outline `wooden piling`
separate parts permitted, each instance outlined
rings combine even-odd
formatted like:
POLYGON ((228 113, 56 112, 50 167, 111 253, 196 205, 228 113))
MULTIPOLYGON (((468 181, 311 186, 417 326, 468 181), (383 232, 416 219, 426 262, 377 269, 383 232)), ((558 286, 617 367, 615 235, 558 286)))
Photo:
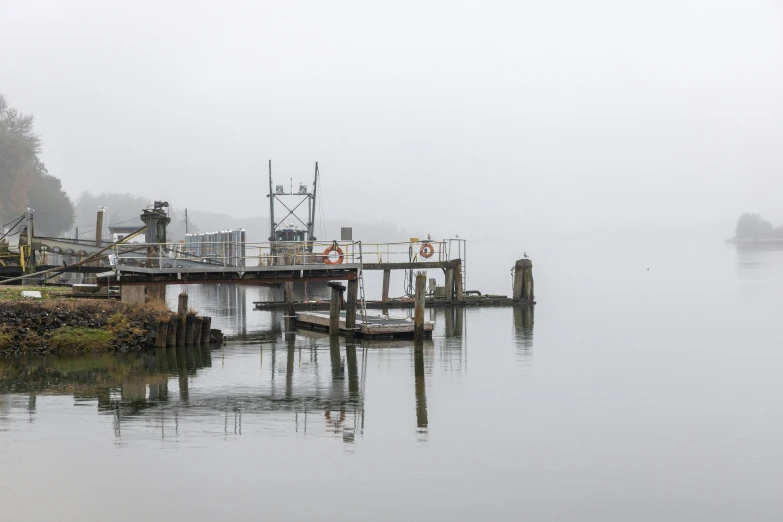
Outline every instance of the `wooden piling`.
POLYGON ((447 303, 451 303, 454 298, 454 269, 452 265, 446 269, 445 277, 444 292, 444 298, 447 303))
POLYGON ((358 280, 348 280, 347 290, 346 317, 346 328, 348 335, 354 335, 356 326, 357 303, 358 293, 358 280))
POLYGON ((391 269, 383 269, 383 279, 382 298, 382 302, 388 302, 389 298, 390 277, 391 273, 391 269))
POLYGON ((186 318, 185 341, 185 346, 191 346, 194 341, 195 315, 191 314, 187 314, 186 318))
POLYGON ((177 332, 178 326, 177 316, 174 314, 169 314, 169 325, 167 334, 166 345, 168 347, 176 347, 177 332))
POLYGON ((331 289, 330 317, 329 328, 329 336, 339 336, 339 323, 342 298, 342 294, 346 287, 338 283, 331 282, 327 284, 331 289))
POLYGON ((528 302, 532 303, 535 301, 534 290, 534 285, 532 271, 532 261, 529 259, 521 259, 515 262, 513 285, 513 301, 528 302))
POLYGON ((284 299, 286 306, 286 315, 290 317, 295 317, 295 308, 294 285, 292 280, 287 282, 283 283, 284 299))
POLYGON ((166 344, 169 325, 168 317, 165 319, 159 319, 157 326, 157 332, 155 340, 155 348, 165 348, 166 344))
POLYGON ((426 286, 426 272, 416 272, 415 291, 414 329, 414 340, 418 341, 417 346, 421 346, 421 342, 424 338, 424 317, 426 286))
POLYGON ((206 316, 203 318, 203 322, 201 336, 201 345, 208 345, 210 342, 211 318, 212 317, 206 316))
POLYGON ((180 293, 178 298, 177 321, 177 331, 176 338, 177 346, 184 346, 186 339, 186 326, 188 307, 188 294, 184 293, 180 293))
POLYGON ((201 345, 202 331, 204 321, 202 317, 195 317, 194 330, 194 338, 193 340, 195 345, 201 345))

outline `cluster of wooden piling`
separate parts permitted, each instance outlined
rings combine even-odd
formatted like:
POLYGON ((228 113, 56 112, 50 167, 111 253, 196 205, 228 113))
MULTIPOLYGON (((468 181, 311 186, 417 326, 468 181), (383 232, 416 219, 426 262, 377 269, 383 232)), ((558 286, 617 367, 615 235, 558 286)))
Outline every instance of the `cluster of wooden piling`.
MULTIPOLYGON (((179 296, 177 313, 159 319, 155 344, 156 348, 189 346, 194 345, 207 345, 212 342, 213 334, 211 327, 211 317, 203 317, 188 309, 188 294, 182 292, 179 296)), ((222 335, 216 331, 217 337, 216 342, 220 343, 222 335)))

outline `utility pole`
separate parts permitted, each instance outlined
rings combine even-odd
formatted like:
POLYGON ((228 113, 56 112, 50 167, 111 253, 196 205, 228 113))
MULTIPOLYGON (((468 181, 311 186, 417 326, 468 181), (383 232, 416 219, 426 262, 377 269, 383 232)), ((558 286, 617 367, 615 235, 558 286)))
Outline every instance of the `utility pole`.
POLYGON ((188 233, 188 212, 186 207, 185 209, 185 231, 187 235, 188 233))

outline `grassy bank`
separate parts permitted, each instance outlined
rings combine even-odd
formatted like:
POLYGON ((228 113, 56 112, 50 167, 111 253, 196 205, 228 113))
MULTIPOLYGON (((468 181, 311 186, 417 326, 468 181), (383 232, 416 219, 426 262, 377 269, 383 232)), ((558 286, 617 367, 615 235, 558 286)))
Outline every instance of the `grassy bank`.
POLYGON ((41 292, 42 300, 64 299, 66 295, 71 295, 72 291, 70 287, 58 286, 12 286, 0 285, 0 302, 23 301, 22 294, 23 291, 37 291, 41 292))
POLYGON ((151 348, 157 331, 158 318, 170 316, 164 303, 155 301, 139 306, 128 306, 116 301, 84 299, 70 299, 51 297, 41 300, 22 300, 8 299, 0 302, 0 355, 14 355, 30 353, 72 354, 99 353, 118 351, 134 351, 151 348))

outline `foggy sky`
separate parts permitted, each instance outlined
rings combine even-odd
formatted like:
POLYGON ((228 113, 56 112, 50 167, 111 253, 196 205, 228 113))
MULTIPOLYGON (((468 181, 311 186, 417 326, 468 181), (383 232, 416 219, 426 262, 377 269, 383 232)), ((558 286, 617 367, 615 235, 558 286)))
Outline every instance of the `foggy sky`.
POLYGON ((775 221, 783 219, 779 196, 783 187, 783 13, 778 2, 749 1, 573 2, 138 2, 0 0, 0 89, 13 107, 34 115, 44 146, 43 160, 73 197, 83 191, 124 191, 168 199, 179 206, 243 215, 267 215, 267 160, 272 158, 276 183, 311 181, 314 160, 320 161, 327 218, 352 217, 466 236, 493 227, 494 233, 508 233, 515 227, 587 227, 619 222, 624 225, 732 220, 742 211, 762 211, 775 221))

